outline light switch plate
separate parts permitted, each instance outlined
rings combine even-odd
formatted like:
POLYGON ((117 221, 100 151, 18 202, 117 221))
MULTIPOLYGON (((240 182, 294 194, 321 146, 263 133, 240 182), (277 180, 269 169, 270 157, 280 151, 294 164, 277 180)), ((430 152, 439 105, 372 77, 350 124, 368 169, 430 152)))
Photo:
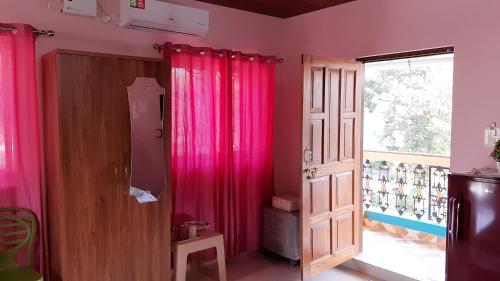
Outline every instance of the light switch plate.
POLYGON ((495 128, 493 129, 488 127, 485 130, 484 142, 486 147, 494 147, 496 143, 500 138, 500 128, 495 128))

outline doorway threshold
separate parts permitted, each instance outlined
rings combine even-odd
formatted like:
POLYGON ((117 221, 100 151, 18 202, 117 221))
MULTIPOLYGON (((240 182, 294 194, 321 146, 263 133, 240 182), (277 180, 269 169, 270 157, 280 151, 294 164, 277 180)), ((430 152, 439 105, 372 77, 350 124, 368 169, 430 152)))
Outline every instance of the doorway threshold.
POLYGON ((390 281, 419 281, 407 276, 402 275, 398 273, 367 263, 356 258, 355 258, 343 264, 342 265, 355 271, 361 272, 383 280, 390 281))
POLYGON ((378 227, 365 227, 363 230, 363 241, 364 245, 363 250, 356 258, 358 260, 376 267, 421 281, 445 281, 445 254, 443 238, 417 232, 406 229, 404 233, 398 228, 391 228, 387 225, 382 228, 378 227))

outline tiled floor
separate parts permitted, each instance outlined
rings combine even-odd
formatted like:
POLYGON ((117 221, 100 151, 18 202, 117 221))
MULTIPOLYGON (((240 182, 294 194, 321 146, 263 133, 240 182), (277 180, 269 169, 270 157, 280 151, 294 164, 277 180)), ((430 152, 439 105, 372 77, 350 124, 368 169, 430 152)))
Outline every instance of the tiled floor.
MULTIPOLYGON (((229 261, 227 271, 228 277, 228 281, 300 281, 300 266, 291 266, 288 262, 278 258, 260 254, 261 253, 247 253, 229 261)), ((356 272, 350 269, 341 266, 337 268, 324 273, 315 278, 313 281, 383 281, 364 274, 356 272)), ((201 270, 193 271, 189 271, 187 277, 187 281, 214 281, 218 280, 216 264, 212 263, 207 265, 203 266, 201 270)))
POLYGON ((388 232, 384 230, 372 230, 365 228, 363 232, 363 253, 357 259, 369 264, 413 278, 417 280, 428 281, 443 281, 445 273, 445 251, 439 248, 435 242, 426 242, 420 239, 412 239, 411 236, 405 236, 388 232))
MULTIPOLYGON (((412 239, 411 235, 405 236, 388 232, 384 230, 372 230, 365 228, 363 232, 363 253, 355 259, 421 281, 444 281, 445 252, 437 246, 435 242, 426 242, 420 239, 412 239)), ((228 281, 300 281, 300 266, 292 266, 285 260, 271 256, 258 253, 246 253, 229 261, 227 269, 228 281)), ((340 266, 316 277, 313 281, 383 281, 356 271, 340 266)), ((187 281, 218 281, 217 268, 216 263, 210 263, 199 270, 192 270, 188 272, 187 281)))

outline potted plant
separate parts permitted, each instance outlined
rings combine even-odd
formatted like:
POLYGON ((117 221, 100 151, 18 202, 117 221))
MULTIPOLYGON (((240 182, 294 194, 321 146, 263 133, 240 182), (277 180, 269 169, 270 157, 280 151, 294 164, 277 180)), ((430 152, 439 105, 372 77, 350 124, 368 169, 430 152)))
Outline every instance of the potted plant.
POLYGON ((493 151, 490 156, 496 161, 498 170, 500 174, 500 140, 498 140, 495 145, 495 149, 493 151))

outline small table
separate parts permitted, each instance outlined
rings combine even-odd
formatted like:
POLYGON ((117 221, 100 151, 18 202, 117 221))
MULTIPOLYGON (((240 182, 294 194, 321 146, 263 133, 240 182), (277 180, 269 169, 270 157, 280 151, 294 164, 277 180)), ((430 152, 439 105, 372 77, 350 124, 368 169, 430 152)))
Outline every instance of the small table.
POLYGON ((216 248, 219 274, 219 281, 226 281, 225 255, 224 248, 223 235, 214 231, 206 230, 198 234, 200 235, 195 238, 173 242, 174 263, 175 269, 175 281, 186 281, 187 260, 187 256, 192 253, 212 248, 216 248))

